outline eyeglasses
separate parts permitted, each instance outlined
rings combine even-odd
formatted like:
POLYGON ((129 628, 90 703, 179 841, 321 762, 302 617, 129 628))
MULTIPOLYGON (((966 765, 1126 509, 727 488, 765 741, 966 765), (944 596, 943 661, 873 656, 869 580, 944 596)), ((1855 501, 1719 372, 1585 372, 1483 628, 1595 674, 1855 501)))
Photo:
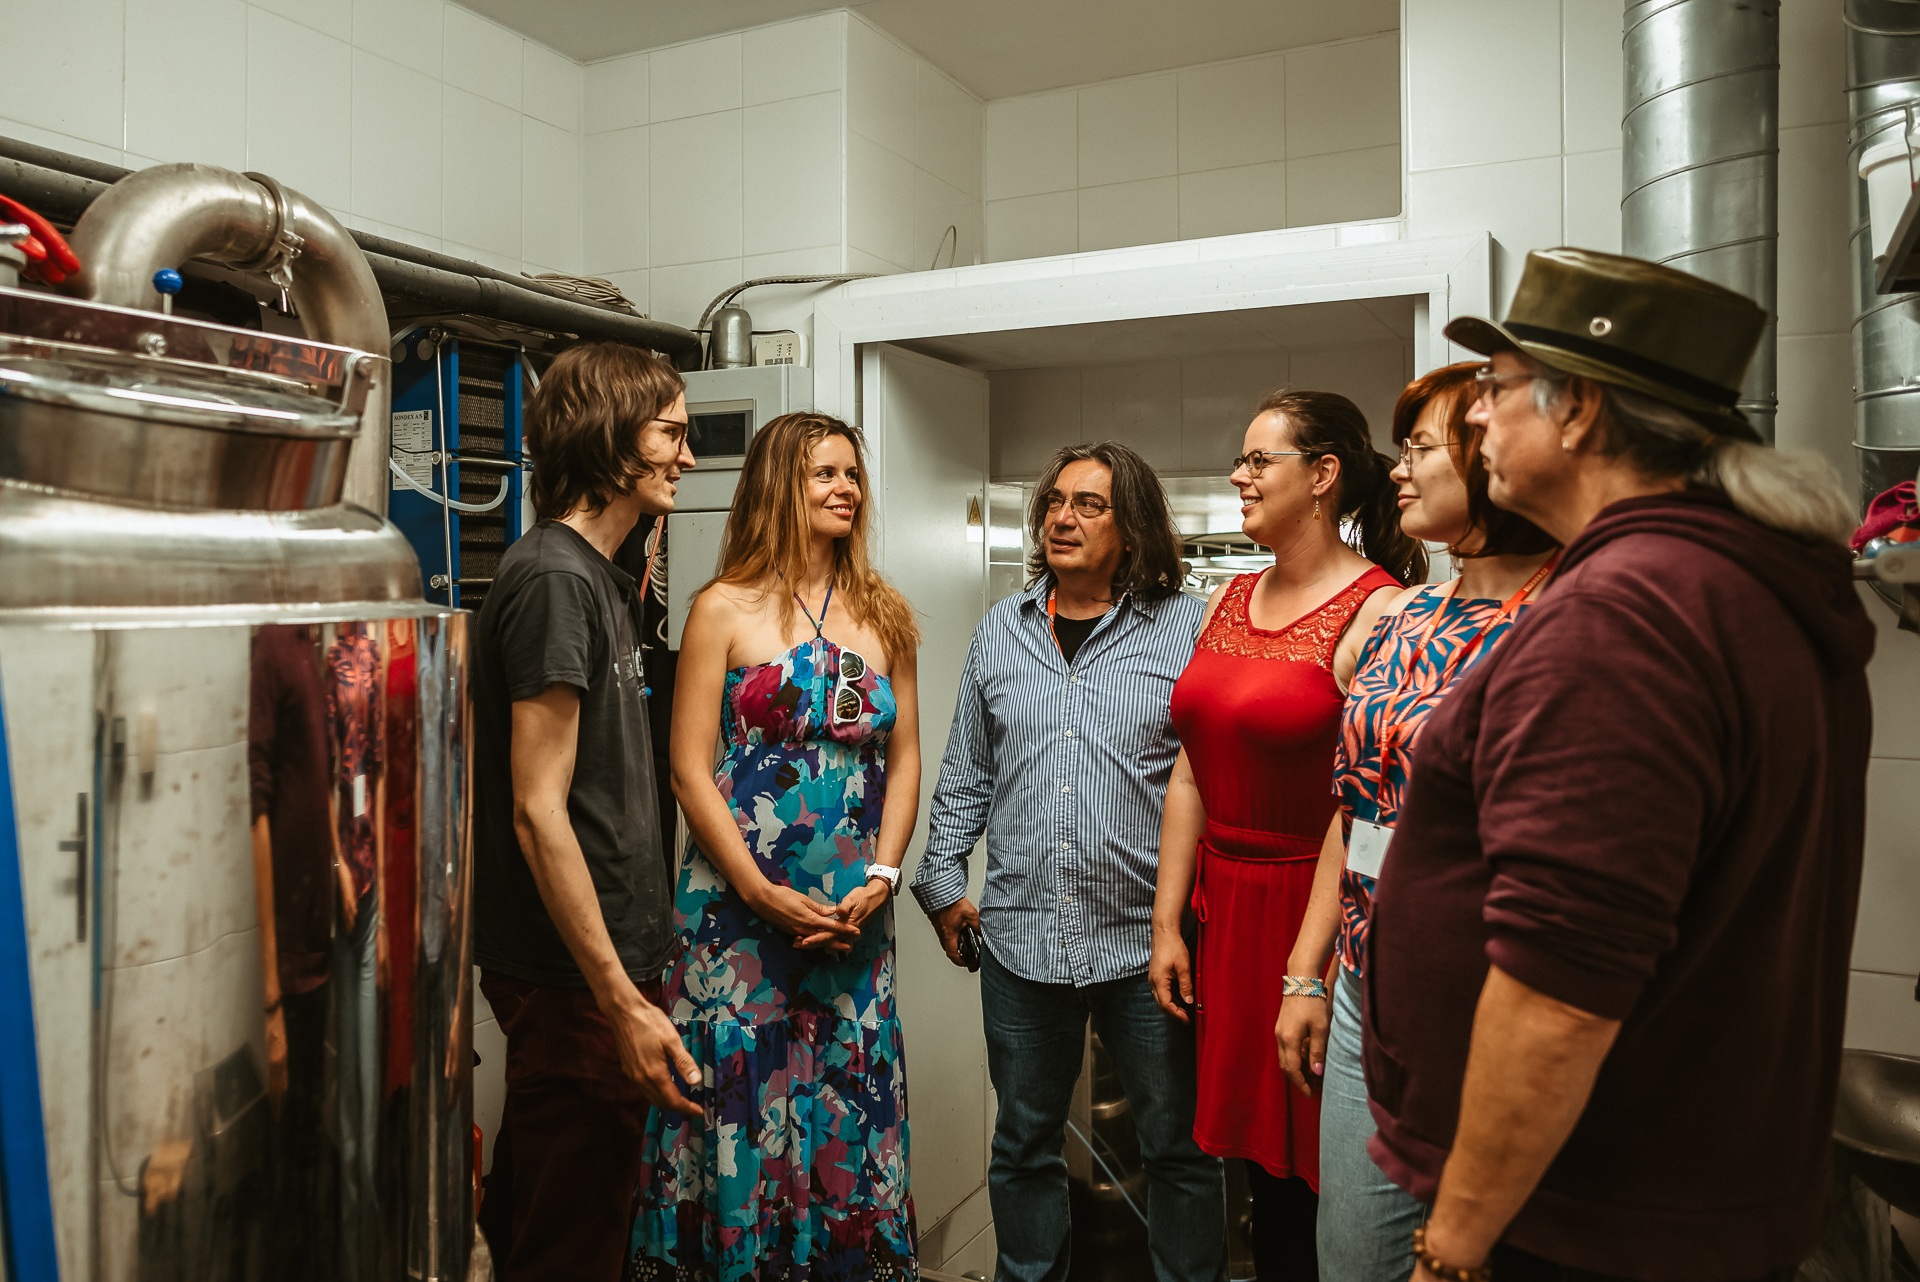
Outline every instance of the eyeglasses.
POLYGON ((1415 458, 1415 453, 1449 446, 1456 443, 1450 440, 1416 445, 1409 441, 1402 443, 1399 448, 1399 458, 1401 466, 1411 468, 1415 458))
POLYGON ((648 420, 649 423, 658 423, 667 426, 671 429, 677 429, 677 439, 685 439, 687 433, 690 429, 690 422, 686 420, 674 420, 662 418, 653 418, 648 420))
POLYGON ((864 706, 864 699, 855 684, 866 675, 867 666, 861 655, 843 647, 840 652, 839 671, 833 702, 833 721, 835 725, 848 724, 858 720, 864 706))
POLYGON ((1096 519, 1112 510, 1113 505, 1089 494, 1077 494, 1070 500, 1057 491, 1050 491, 1045 500, 1045 512, 1050 516, 1060 511, 1063 506, 1070 505, 1075 513, 1083 519, 1096 519))
POLYGON ((1285 456, 1307 457, 1309 453, 1302 451, 1263 451, 1255 450, 1243 455, 1234 457, 1231 461, 1231 471, 1237 471, 1243 468, 1253 477, 1259 477, 1274 459, 1285 456))
POLYGON ((1497 402, 1501 391, 1506 384, 1526 384, 1534 381, 1565 382, 1568 375, 1553 375, 1542 373, 1530 373, 1510 375, 1496 375, 1489 365, 1477 371, 1475 375, 1475 402, 1485 399, 1490 406, 1497 402))

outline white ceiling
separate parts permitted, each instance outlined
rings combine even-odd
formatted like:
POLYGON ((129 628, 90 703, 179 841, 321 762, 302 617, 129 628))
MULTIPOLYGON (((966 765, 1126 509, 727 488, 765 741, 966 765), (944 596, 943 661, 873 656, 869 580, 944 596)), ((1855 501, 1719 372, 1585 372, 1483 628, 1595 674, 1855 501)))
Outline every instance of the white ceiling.
POLYGON ((578 60, 590 61, 850 6, 937 65, 985 100, 1398 29, 1400 0, 1005 0, 874 0, 848 5, 809 0, 463 0, 469 7, 578 60))

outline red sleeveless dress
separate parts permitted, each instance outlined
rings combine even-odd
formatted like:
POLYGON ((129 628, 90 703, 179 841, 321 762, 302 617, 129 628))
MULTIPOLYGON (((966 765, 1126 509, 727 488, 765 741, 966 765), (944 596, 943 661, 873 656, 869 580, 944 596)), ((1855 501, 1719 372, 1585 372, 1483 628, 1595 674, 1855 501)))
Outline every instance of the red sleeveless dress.
POLYGON ((1318 1102, 1293 1089, 1280 1069, 1274 1035, 1286 962, 1306 911, 1320 848, 1337 803, 1330 785, 1344 699, 1330 670, 1336 645, 1353 617, 1374 590, 1401 585, 1377 566, 1365 572, 1325 604, 1275 632, 1251 623, 1248 602, 1259 573, 1232 580, 1172 693, 1172 718, 1190 762, 1207 813, 1192 902, 1200 927, 1195 962, 1198 1062, 1195 1140, 1209 1154, 1252 1159, 1276 1177, 1300 1176, 1318 1190, 1318 1102))

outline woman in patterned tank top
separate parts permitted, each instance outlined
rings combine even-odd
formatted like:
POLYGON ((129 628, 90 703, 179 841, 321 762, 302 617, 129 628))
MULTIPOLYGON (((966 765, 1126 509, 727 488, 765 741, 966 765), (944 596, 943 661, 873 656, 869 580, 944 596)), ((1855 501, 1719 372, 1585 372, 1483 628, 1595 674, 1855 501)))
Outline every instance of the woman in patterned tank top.
POLYGON ((1447 544, 1461 570, 1458 579, 1408 588, 1392 600, 1360 652, 1334 755, 1333 792, 1339 808, 1325 836, 1307 912, 1289 958, 1288 974, 1322 975, 1333 953, 1339 960, 1331 998, 1285 997, 1276 1029, 1286 1073, 1301 1092, 1321 1094, 1319 1248, 1322 1282, 1403 1282, 1412 1274, 1411 1236, 1427 1209, 1381 1174, 1366 1152, 1373 1128, 1361 1065, 1360 985, 1364 981, 1370 898, 1396 822, 1420 728, 1455 681, 1506 637, 1550 573, 1557 545, 1531 521, 1491 507, 1480 447, 1482 429, 1465 418, 1476 397, 1477 363, 1463 363, 1432 371, 1406 388, 1395 409, 1393 435, 1402 450, 1392 477, 1398 486, 1402 529, 1411 537, 1447 544))

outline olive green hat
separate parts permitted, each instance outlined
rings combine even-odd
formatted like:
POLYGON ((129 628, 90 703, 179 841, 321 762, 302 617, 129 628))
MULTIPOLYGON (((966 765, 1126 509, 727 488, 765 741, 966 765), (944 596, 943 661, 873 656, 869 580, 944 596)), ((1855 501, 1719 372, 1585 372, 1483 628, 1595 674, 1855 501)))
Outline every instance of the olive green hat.
POLYGON ((1648 394, 1688 412, 1712 431, 1757 442, 1759 436, 1736 407, 1739 389, 1767 322, 1767 313, 1749 298, 1693 275, 1645 260, 1573 248, 1530 252, 1504 325, 1472 316, 1455 319, 1444 330, 1450 341, 1485 355, 1514 349, 1553 368, 1648 394))

